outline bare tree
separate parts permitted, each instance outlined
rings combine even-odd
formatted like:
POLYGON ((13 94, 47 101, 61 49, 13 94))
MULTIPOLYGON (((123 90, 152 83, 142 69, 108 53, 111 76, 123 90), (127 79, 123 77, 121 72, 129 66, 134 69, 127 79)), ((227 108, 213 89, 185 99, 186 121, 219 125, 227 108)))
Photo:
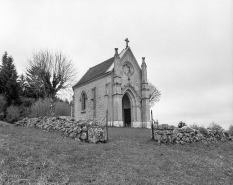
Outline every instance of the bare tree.
POLYGON ((149 99, 150 107, 153 107, 155 103, 156 102, 160 101, 161 93, 162 92, 158 90, 153 84, 149 82, 148 86, 149 84, 149 99))
POLYGON ((40 51, 36 53, 33 53, 32 57, 33 58, 28 60, 29 64, 28 66, 26 76, 27 74, 27 82, 30 90, 37 93, 39 97, 47 97, 54 98, 60 90, 63 90, 72 87, 73 84, 76 76, 76 71, 71 61, 71 60, 66 59, 68 58, 60 52, 52 53, 47 50, 43 50, 45 51, 40 51))

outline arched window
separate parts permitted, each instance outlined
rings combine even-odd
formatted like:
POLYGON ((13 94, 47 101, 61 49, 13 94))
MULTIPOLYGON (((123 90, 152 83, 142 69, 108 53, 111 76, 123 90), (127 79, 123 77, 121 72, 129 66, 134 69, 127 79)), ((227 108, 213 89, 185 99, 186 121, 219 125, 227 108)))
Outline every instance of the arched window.
POLYGON ((81 107, 82 111, 86 110, 86 105, 87 97, 85 92, 83 91, 81 95, 81 107))

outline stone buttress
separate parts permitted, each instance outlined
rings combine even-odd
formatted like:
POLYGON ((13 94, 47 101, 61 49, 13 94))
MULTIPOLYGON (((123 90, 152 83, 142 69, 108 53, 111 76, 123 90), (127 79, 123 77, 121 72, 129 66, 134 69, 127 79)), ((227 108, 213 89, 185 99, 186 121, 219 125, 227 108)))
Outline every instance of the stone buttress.
POLYGON ((150 118, 150 113, 149 96, 149 90, 147 78, 147 66, 145 62, 145 57, 143 57, 142 60, 141 68, 142 70, 142 85, 141 83, 142 89, 141 87, 142 91, 141 106, 142 108, 141 110, 142 114, 142 126, 146 128, 150 128, 151 127, 150 118))

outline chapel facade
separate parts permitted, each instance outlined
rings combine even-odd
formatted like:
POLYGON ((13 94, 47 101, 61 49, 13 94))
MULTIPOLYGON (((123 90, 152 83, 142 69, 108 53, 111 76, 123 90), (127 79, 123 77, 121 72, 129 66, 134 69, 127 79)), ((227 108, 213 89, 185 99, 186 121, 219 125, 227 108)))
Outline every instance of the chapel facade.
POLYGON ((145 62, 145 58, 143 56, 141 68, 128 45, 129 40, 126 38, 126 48, 119 53, 117 48, 115 48, 115 56, 89 69, 73 88, 74 93, 73 100, 73 115, 76 120, 85 119, 94 119, 100 121, 106 120, 106 109, 108 112, 108 126, 125 127, 139 127, 150 128, 150 116, 149 95, 149 91, 147 77, 147 66, 145 62))

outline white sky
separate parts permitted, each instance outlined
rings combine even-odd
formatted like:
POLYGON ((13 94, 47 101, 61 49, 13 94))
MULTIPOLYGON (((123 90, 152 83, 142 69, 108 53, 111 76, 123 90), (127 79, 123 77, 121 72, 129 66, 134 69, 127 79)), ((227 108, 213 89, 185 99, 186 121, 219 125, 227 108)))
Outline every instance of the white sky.
POLYGON ((41 49, 48 49, 52 51, 61 51, 73 61, 78 71, 78 81, 89 68, 113 56, 116 47, 121 51, 125 46, 124 39, 128 37, 130 41, 129 45, 141 66, 141 57, 145 57, 148 68, 148 78, 162 93, 161 100, 153 108, 154 116, 160 123, 177 124, 180 120, 190 124, 195 122, 199 125, 207 126, 213 121, 227 128, 233 123, 233 68, 232 61, 233 57, 232 36, 232 5, 231 0, 163 0, 142 1, 130 0, 109 1, 97 0, 61 1, 57 0, 43 1, 23 0, 19 1, 5 0, 0 0, 0 55, 7 51, 14 59, 19 75, 25 70, 25 66, 32 53, 41 49))

